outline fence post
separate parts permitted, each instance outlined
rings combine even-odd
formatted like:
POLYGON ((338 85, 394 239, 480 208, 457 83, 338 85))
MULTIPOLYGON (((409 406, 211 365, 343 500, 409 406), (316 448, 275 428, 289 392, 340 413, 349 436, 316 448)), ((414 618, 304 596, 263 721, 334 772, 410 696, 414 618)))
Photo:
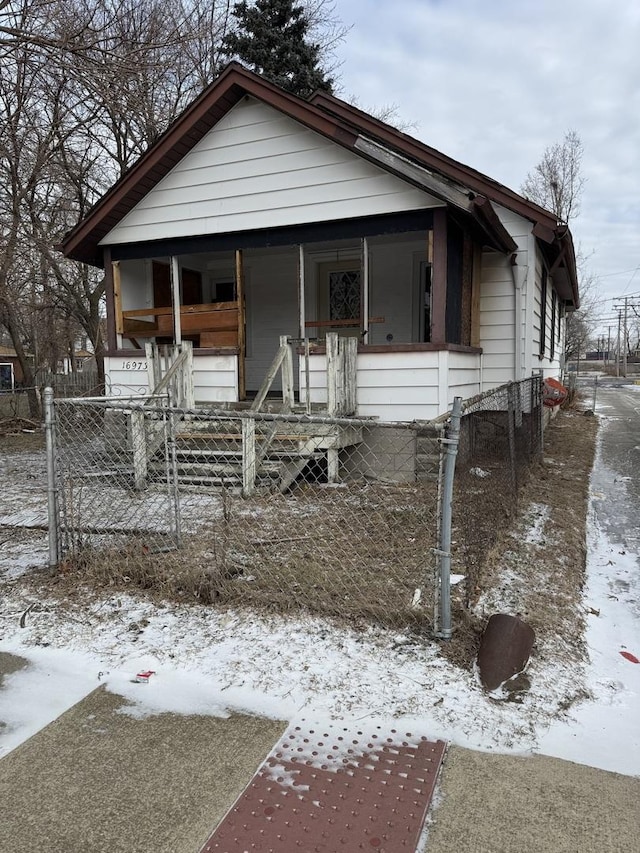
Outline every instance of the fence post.
POLYGON ((170 509, 173 513, 172 523, 174 527, 176 548, 182 548, 182 542, 179 485, 179 479, 176 442, 175 413, 170 389, 168 389, 168 406, 163 413, 163 418, 165 445, 165 469, 169 501, 173 503, 170 509))
POLYGON ((254 417, 242 418, 242 477, 243 481, 242 490, 243 497, 249 497, 254 494, 257 469, 256 444, 256 422, 254 417))
POLYGON ((452 636, 450 583, 451 558, 452 522, 452 509, 455 468, 460 436, 460 428, 462 412, 462 397, 456 397, 453 404, 447 438, 441 440, 446 444, 444 471, 444 481, 442 489, 442 520, 440 532, 440 540, 437 552, 439 560, 439 618, 435 633, 439 638, 447 640, 452 636))
POLYGON ((53 397, 53 387, 45 387, 44 392, 44 403, 47 473, 48 541, 49 567, 53 568, 58 565, 60 553, 59 548, 59 535, 57 495, 55 424, 55 415, 53 397))
POLYGON ((508 417, 508 438, 511 481, 513 495, 515 500, 517 497, 517 490, 518 482, 517 478, 515 437, 516 417, 515 390, 515 383, 509 382, 507 387, 508 417))
POLYGON ((141 409, 133 409, 130 414, 131 434, 134 476, 134 488, 138 491, 145 490, 147 483, 148 470, 147 445, 145 431, 145 412, 141 409))
POLYGON ((539 446, 538 451, 539 455, 542 456, 544 451, 544 410, 543 387, 543 377, 541 373, 537 378, 536 388, 538 411, 539 446))

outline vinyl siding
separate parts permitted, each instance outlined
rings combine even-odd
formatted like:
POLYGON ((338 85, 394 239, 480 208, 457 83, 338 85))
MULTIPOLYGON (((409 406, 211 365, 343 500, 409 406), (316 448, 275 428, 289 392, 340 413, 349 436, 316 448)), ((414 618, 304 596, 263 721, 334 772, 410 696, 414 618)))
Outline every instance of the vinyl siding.
MULTIPOLYGON (((194 391, 196 403, 216 403, 237 401, 237 359, 236 355, 202 356, 194 357, 194 391)), ((105 358, 105 374, 106 396, 123 397, 148 393, 148 379, 144 351, 138 356, 113 356, 105 358), (142 365, 141 369, 128 369, 125 365, 136 366, 142 365)))
MULTIPOLYGON (((426 420, 434 418, 450 409, 455 396, 466 398, 478 393, 480 385, 480 356, 475 354, 453 353, 444 350, 433 352, 394 353, 359 353, 357 363, 358 415, 375 417, 384 422, 426 420)), ((312 402, 326 402, 326 360, 324 355, 312 355, 310 359, 310 385, 312 402)), ((301 360, 301 388, 305 383, 301 360)))
POLYGON ((515 300, 514 285, 508 259, 496 253, 484 252, 482 257, 480 311, 480 344, 484 352, 483 367, 483 391, 500 385, 512 379, 514 375, 514 318, 515 300))
POLYGON ((530 367, 527 363, 535 330, 530 318, 531 309, 526 306, 531 303, 531 292, 534 286, 534 270, 531 264, 533 248, 535 254, 535 242, 532 236, 532 223, 515 213, 499 205, 494 205, 503 225, 517 244, 516 265, 512 271, 510 258, 501 254, 484 252, 482 261, 480 317, 481 333, 481 345, 485 354, 483 365, 483 391, 512 380, 530 375, 530 367), (515 317, 516 300, 514 278, 514 272, 520 284, 521 294, 519 319, 515 317), (520 376, 515 377, 516 361, 516 345, 520 351, 520 376))
POLYGON ((441 206, 442 202, 419 190, 255 99, 245 97, 175 166, 101 242, 105 245, 178 237, 223 233, 356 217, 441 206))

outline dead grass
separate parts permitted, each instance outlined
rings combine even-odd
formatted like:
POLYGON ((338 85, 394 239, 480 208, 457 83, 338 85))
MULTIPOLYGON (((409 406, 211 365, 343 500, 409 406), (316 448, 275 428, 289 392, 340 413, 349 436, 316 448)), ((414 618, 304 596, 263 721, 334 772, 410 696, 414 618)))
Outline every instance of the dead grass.
POLYGON ((76 547, 73 558, 64 563, 57 574, 57 583, 89 583, 93 586, 121 589, 139 588, 154 596, 182 601, 246 607, 282 613, 302 610, 317 615, 362 623, 371 622, 427 634, 432 630, 432 615, 436 493, 432 484, 393 485, 358 482, 337 488, 301 484, 291 494, 260 496, 246 500, 226 494, 221 512, 196 533, 184 537, 183 548, 159 551, 157 535, 151 548, 141 539, 76 547), (416 589, 421 589, 423 607, 411 607, 416 589))
POLYGON ((443 651, 454 663, 469 666, 475 658, 486 619, 493 612, 511 612, 519 615, 535 628, 539 648, 549 642, 576 660, 582 658, 584 622, 581 601, 586 559, 586 525, 590 473, 593 463, 598 424, 596 418, 585 416, 579 405, 559 413, 546 429, 543 459, 532 470, 519 492, 517 513, 513 502, 498 494, 491 500, 478 500, 475 512, 465 503, 467 524, 476 524, 481 545, 487 548, 482 557, 482 546, 458 554, 457 570, 470 576, 471 584, 459 594, 455 603, 454 625, 461 627, 443 651), (537 512, 543 517, 539 522, 541 534, 539 542, 527 537, 537 512), (548 512, 536 509, 548 507, 548 512))
POLYGON ((41 427, 28 420, 11 418, 9 419, 0 419, 0 446, 3 452, 22 452, 42 450, 45 445, 45 439, 44 432, 41 427))

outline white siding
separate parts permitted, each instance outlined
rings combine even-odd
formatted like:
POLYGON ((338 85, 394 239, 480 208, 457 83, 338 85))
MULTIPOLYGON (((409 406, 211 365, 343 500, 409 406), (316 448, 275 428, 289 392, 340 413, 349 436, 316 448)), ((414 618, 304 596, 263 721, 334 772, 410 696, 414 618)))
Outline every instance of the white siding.
POLYGON ((515 300, 515 290, 508 258, 497 253, 484 252, 482 260, 480 307, 480 344, 484 352, 483 369, 483 390, 494 388, 514 378, 515 329, 514 322, 515 300))
POLYGON ((482 262, 480 320, 481 345, 485 354, 483 366, 483 391, 496 387, 515 378, 523 378, 531 374, 531 352, 535 350, 536 322, 534 310, 535 266, 534 257, 536 253, 535 240, 532 235, 532 223, 519 215, 498 205, 494 205, 502 223, 517 245, 516 256, 516 265, 512 270, 510 258, 496 253, 484 253, 482 262), (520 313, 516 319, 516 287, 513 276, 520 285, 520 313), (519 360, 519 376, 516 376, 516 368, 519 360))
POLYGON ((543 319, 542 314, 542 271, 543 267, 541 259, 538 255, 536 262, 536 276, 534 298, 534 333, 532 367, 532 372, 542 371, 544 377, 558 377, 560 373, 562 350, 564 345, 563 336, 558 341, 557 330, 557 312, 560 304, 556 303, 556 317, 555 328, 551 326, 553 313, 552 304, 554 290, 552 277, 548 276, 547 281, 547 288, 546 309, 544 313, 545 337, 544 353, 541 353, 540 342, 543 319), (555 336, 555 356, 551 359, 551 347, 552 335, 555 336))
MULTIPOLYGON (((359 353, 357 361, 357 395, 359 415, 377 418, 383 422, 425 420, 434 418, 450 409, 455 396, 471 397, 480 391, 480 355, 442 351, 431 352, 359 353)), ((326 357, 317 353, 310 358, 310 385, 312 402, 326 403, 326 357)), ((300 388, 306 387, 302 360, 300 366, 300 388)))
POLYGON ((456 352, 451 351, 449 355, 448 363, 448 408, 450 408, 454 397, 458 396, 467 399, 476 395, 482 391, 480 382, 481 372, 480 365, 482 356, 456 352))
POLYGON ((147 361, 142 350, 138 356, 117 356, 105 357, 104 361, 105 379, 105 396, 123 397, 148 394, 147 361))
MULTIPOLYGON (((221 355, 217 356, 194 356, 194 390, 196 403, 211 403, 234 402, 238 399, 237 357, 233 355, 221 355)), ((128 356, 113 356, 105 358, 105 379, 107 396, 120 397, 149 393, 146 363, 143 353, 140 357, 128 356)))
POLYGON ((257 100, 245 97, 175 166, 100 243, 106 245, 176 237, 223 233, 363 216, 442 206, 442 202, 402 181, 257 100))
POLYGON ((194 394, 196 403, 209 403, 236 402, 238 398, 238 360, 236 355, 217 355, 213 356, 194 356, 194 394))

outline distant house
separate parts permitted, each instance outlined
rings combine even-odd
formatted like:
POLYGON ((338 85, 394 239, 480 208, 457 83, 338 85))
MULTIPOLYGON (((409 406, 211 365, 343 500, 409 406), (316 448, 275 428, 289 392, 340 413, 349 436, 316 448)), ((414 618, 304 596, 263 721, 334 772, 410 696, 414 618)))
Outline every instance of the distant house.
POLYGON ((8 346, 0 345, 0 391, 11 391, 16 387, 21 385, 24 379, 22 369, 18 357, 14 348, 8 346))
POLYGON ((327 396, 325 337, 329 331, 357 338, 357 413, 386 420, 429 419, 447 410, 456 394, 464 397, 540 372, 547 377, 559 374, 564 343, 564 317, 579 304, 574 249, 569 229, 548 212, 504 186, 340 100, 321 92, 305 102, 233 63, 183 113, 149 151, 117 182, 62 242, 64 255, 105 269, 108 337, 105 367, 108 389, 147 388, 144 343, 193 341, 195 400, 203 404, 232 404, 254 394, 261 385, 284 335, 293 339, 299 358, 294 377, 295 386, 321 404, 327 396), (309 339, 308 362, 300 355, 309 339))
POLYGON ((96 369, 95 353, 85 348, 75 349, 72 354, 68 354, 63 357, 60 362, 58 372, 64 375, 69 375, 75 373, 85 373, 90 372, 95 373, 96 369))

